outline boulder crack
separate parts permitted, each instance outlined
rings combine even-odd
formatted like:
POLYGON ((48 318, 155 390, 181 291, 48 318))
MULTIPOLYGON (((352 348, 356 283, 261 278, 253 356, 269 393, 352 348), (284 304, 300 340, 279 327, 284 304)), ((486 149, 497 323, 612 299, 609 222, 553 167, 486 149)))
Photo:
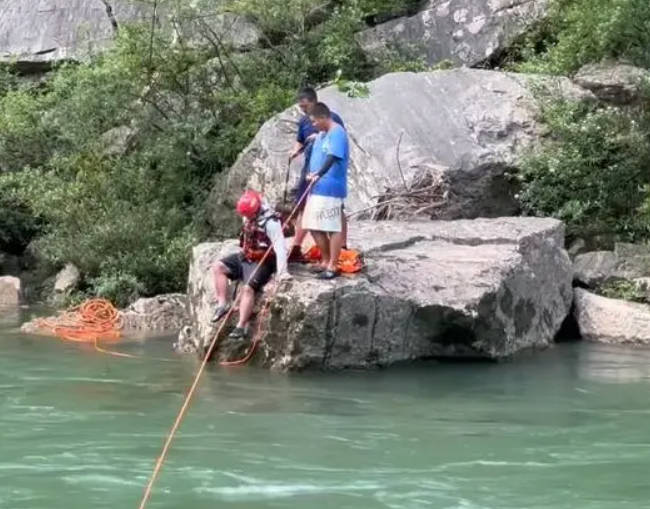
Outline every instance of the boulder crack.
POLYGON ((324 337, 325 343, 322 364, 323 368, 327 367, 331 359, 333 350, 336 340, 336 332, 338 319, 336 305, 336 292, 332 292, 332 297, 328 303, 326 325, 324 333, 324 337))
POLYGON ((108 0, 98 0, 104 5, 106 12, 107 16, 115 33, 119 32, 119 25, 115 16, 112 5, 110 4, 108 0))

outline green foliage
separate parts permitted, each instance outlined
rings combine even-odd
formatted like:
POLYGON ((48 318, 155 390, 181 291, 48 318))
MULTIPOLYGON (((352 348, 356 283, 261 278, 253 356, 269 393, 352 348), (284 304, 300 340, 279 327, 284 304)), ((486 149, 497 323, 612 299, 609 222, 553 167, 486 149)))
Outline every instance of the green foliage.
POLYGON ((622 58, 642 67, 650 68, 650 3, 646 0, 554 0, 548 18, 522 41, 519 51, 518 63, 513 66, 517 71, 562 74, 570 73, 587 63, 596 62, 606 58, 622 58))
POLYGON ((9 68, 0 67, 0 246, 20 250, 37 234, 34 246, 40 256, 55 265, 74 262, 85 276, 84 295, 100 295, 122 303, 136 296, 183 289, 191 245, 215 231, 226 229, 232 218, 224 214, 223 225, 206 224, 206 199, 216 176, 231 165, 265 120, 292 104, 301 85, 330 82, 334 79, 349 95, 362 96, 368 92, 363 81, 374 76, 378 70, 366 60, 355 40, 355 32, 365 27, 365 19, 415 4, 393 0, 360 0, 328 2, 317 0, 195 0, 190 3, 174 0, 167 26, 182 27, 174 32, 159 28, 152 35, 150 25, 122 26, 115 48, 85 64, 67 64, 59 67, 45 83, 37 86, 21 85, 9 68), (242 53, 235 51, 214 32, 197 10, 202 12, 237 11, 257 24, 263 34, 262 46, 242 53), (117 131, 128 135, 123 144, 111 141, 117 131))
POLYGON ((4 64, 0 64, 0 97, 10 91, 18 87, 19 83, 18 78, 11 66, 4 64))
POLYGON ((603 296, 614 299, 619 299, 642 303, 648 303, 648 301, 646 293, 642 287, 634 281, 624 280, 616 280, 605 284, 598 289, 598 293, 603 296))
POLYGON ((650 215, 642 215, 640 211, 648 199, 647 187, 650 182, 650 121, 642 109, 632 112, 590 104, 551 101, 544 107, 543 118, 550 135, 548 140, 525 160, 520 178, 522 182, 521 205, 527 214, 556 217, 566 222, 569 235, 592 235, 612 233, 629 241, 650 236, 650 215))
POLYGON ((370 92, 369 87, 364 83, 343 79, 340 70, 336 76, 334 82, 338 89, 340 91, 350 97, 364 98, 368 96, 370 92))

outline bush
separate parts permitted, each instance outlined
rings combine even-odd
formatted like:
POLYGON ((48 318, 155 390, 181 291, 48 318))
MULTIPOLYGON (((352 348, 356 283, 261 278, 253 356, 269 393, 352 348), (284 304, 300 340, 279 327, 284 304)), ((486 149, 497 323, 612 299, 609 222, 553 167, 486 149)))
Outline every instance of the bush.
MULTIPOLYGON (((120 303, 137 296, 184 289, 190 245, 225 227, 206 224, 205 202, 216 176, 230 166, 267 119, 291 104, 300 85, 328 82, 338 75, 351 94, 363 94, 364 86, 356 82, 371 78, 377 70, 364 57, 353 36, 368 17, 400 12, 405 3, 395 0, 357 0, 330 3, 319 0, 198 0, 191 3, 177 2, 170 23, 191 23, 192 45, 179 33, 158 29, 152 35, 150 25, 121 27, 115 48, 87 63, 61 65, 47 82, 38 86, 21 86, 8 68, 0 68, 0 243, 19 251, 37 233, 36 248, 49 261, 58 266, 71 261, 85 274, 86 294, 106 296, 120 303), (264 34, 262 47, 239 54, 218 38, 195 9, 236 11, 256 22, 264 34), (107 152, 105 133, 114 128, 128 128, 133 135, 129 145, 107 152)), ((226 215, 223 221, 227 226, 232 218, 226 215)))
POLYGON ((542 120, 546 123, 550 134, 549 138, 542 146, 525 159, 521 173, 522 189, 520 200, 524 212, 532 215, 551 216, 566 221, 569 236, 592 236, 612 233, 623 239, 633 241, 650 236, 650 216, 639 213, 648 199, 647 187, 650 183, 650 122, 642 110, 635 113, 592 104, 551 101, 544 106, 542 120))
POLYGON ((643 67, 650 68, 650 5, 647 0, 553 0, 548 18, 524 38, 518 53, 518 62, 512 66, 519 71, 558 74, 569 74, 587 63, 596 62, 606 58, 621 58, 643 67))

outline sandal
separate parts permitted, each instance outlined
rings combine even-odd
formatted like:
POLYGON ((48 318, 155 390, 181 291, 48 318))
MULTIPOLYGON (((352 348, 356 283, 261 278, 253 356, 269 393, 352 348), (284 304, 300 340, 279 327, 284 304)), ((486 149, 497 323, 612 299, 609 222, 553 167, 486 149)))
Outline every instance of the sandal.
POLYGON ((218 306, 215 310, 215 311, 211 320, 211 323, 215 323, 222 319, 229 311, 231 306, 229 305, 231 304, 226 303, 226 304, 218 306))
POLYGON ((245 339, 248 335, 248 327, 235 327, 235 329, 230 333, 228 337, 231 339, 245 339))
POLYGON ((336 278, 340 275, 338 271, 334 271, 327 269, 329 270, 325 270, 318 275, 317 278, 321 280, 331 280, 336 278))
POLYGON ((315 274, 319 274, 325 272, 327 269, 323 267, 320 265, 314 265, 309 268, 310 272, 311 272, 315 274))

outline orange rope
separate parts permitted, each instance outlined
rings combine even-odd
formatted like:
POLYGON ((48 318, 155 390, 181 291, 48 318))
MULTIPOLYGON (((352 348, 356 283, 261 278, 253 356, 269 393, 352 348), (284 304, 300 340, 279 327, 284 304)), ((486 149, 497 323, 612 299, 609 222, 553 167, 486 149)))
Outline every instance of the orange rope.
POLYGON ((121 358, 140 359, 144 358, 164 362, 176 362, 172 359, 156 358, 118 352, 105 349, 99 346, 100 341, 108 341, 115 342, 121 338, 122 320, 118 310, 108 301, 104 299, 91 299, 78 306, 64 311, 54 318, 42 318, 35 321, 35 325, 40 329, 47 331, 63 340, 81 343, 92 343, 97 352, 121 358))
POLYGON ((118 310, 108 301, 104 299, 91 299, 78 306, 62 312, 57 317, 40 319, 35 322, 36 327, 47 331, 62 339, 70 341, 91 343, 100 340, 115 341, 120 339, 123 325, 118 310))
MULTIPOLYGON (((202 375, 213 353, 218 345, 220 335, 229 319, 233 313, 241 297, 241 292, 237 297, 227 313, 223 318, 219 327, 214 335, 209 347, 205 354, 197 373, 175 420, 165 441, 161 452, 156 461, 150 478, 145 490, 138 509, 145 509, 147 503, 151 496, 154 485, 159 475, 170 448, 173 440, 187 411, 195 393, 202 375)), ((315 182, 313 180, 307 188, 286 220, 282 227, 284 229, 294 217, 298 209, 310 192, 315 182)), ((246 284, 254 278, 262 265, 270 255, 273 249, 271 245, 266 251, 249 277, 246 284)), ((252 357, 254 350, 252 347, 247 356, 252 357)))

